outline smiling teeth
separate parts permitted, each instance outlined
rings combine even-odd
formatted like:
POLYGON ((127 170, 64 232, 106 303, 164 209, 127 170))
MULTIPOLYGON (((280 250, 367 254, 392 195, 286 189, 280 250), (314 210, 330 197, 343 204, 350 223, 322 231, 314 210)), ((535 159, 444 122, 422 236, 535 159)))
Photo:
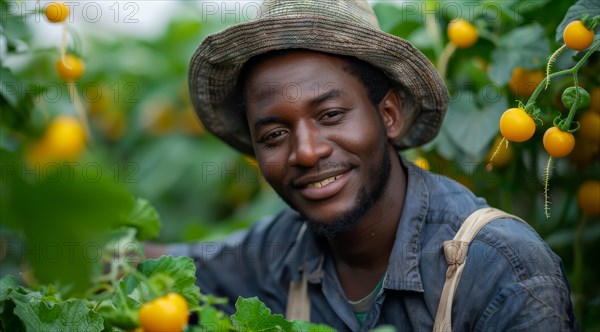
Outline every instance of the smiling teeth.
POLYGON ((319 182, 312 183, 307 185, 307 188, 318 188, 323 187, 333 182, 341 177, 341 175, 336 176, 332 177, 323 180, 319 182))

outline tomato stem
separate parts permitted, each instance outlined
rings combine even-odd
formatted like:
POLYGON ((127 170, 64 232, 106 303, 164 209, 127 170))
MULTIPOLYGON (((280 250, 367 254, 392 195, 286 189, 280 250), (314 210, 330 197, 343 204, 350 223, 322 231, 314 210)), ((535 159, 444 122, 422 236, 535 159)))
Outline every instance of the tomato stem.
POLYGON ((445 47, 441 53, 439 58, 438 61, 438 68, 440 75, 444 81, 446 80, 446 76, 447 66, 449 62, 449 60, 452 56, 456 50, 458 48, 452 42, 448 42, 445 47))
POLYGON ((591 31, 593 31, 596 27, 598 23, 599 20, 600 22, 600 15, 597 15, 591 18, 589 14, 585 14, 580 17, 580 19, 585 28, 591 31))
POLYGON ((524 109, 527 113, 531 115, 534 109, 534 105, 538 96, 546 85, 546 82, 552 78, 555 77, 571 73, 576 76, 578 71, 583 65, 587 60, 600 46, 600 42, 597 42, 591 46, 586 53, 572 68, 556 72, 548 75, 540 82, 531 96, 527 102, 524 109))
POLYGON ((563 123, 561 123, 560 130, 565 131, 570 131, 570 129, 571 123, 579 106, 579 102, 581 97, 581 95, 579 87, 577 71, 573 71, 573 79, 575 88, 576 86, 575 92, 576 90, 575 100, 569 111, 569 113, 567 117, 563 123))
POLYGON ((549 156, 547 164, 545 169, 544 180, 544 212, 546 219, 550 219, 549 204, 550 206, 549 197, 549 181, 551 169, 552 160, 552 156, 549 156))
MULTIPOLYGON (((564 44, 554 52, 549 58, 546 68, 546 76, 547 78, 550 74, 552 65, 563 50, 567 48, 568 47, 564 44)), ((546 80, 546 83, 544 89, 547 89, 550 84, 550 80, 546 80)))
POLYGON ((127 300, 122 288, 119 285, 117 278, 117 274, 120 268, 123 264, 120 260, 116 260, 118 261, 112 261, 111 264, 111 269, 110 274, 111 282, 118 295, 118 296, 122 303, 124 307, 126 312, 132 312, 127 303, 127 300))
POLYGON ((499 151, 502 146, 504 142, 505 144, 505 148, 508 148, 509 141, 504 137, 502 137, 502 138, 491 157, 490 156, 489 164, 493 165, 492 160, 493 162, 493 160, 499 152, 499 151))

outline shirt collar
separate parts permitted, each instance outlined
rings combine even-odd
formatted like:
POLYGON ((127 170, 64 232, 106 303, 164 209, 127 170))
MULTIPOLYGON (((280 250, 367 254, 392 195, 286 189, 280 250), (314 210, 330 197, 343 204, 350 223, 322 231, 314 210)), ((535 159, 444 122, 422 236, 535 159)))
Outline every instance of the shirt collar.
POLYGON ((421 276, 419 269, 420 245, 421 230, 424 226, 429 207, 429 192, 425 182, 424 173, 425 171, 411 163, 407 162, 401 158, 402 165, 406 171, 407 183, 404 206, 396 234, 396 240, 391 254, 387 272, 384 281, 384 288, 390 289, 423 292, 423 288, 421 276))

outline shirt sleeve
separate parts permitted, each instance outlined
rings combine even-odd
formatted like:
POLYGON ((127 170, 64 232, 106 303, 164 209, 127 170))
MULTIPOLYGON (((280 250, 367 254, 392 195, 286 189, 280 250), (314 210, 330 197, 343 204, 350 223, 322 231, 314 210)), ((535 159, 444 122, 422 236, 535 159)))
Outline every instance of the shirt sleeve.
POLYGON ((478 331, 579 331, 579 327, 575 318, 571 301, 569 297, 570 292, 566 280, 552 276, 536 276, 520 282, 516 282, 508 285, 499 292, 484 311, 478 325, 474 330, 478 331))

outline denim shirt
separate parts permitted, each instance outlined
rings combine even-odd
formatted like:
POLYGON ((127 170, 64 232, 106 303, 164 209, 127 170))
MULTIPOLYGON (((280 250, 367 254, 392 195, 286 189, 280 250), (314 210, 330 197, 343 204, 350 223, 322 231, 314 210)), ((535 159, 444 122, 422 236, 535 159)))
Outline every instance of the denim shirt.
MULTIPOLYGON (((197 282, 202 292, 230 298, 230 303, 222 308, 229 314, 235 311, 233 304, 238 296, 247 297, 257 296, 275 313, 285 314, 290 282, 300 280, 303 270, 308 270, 308 291, 311 303, 311 321, 330 325, 339 331, 368 331, 380 325, 392 325, 399 331, 432 331, 447 268, 442 245, 444 241, 452 239, 462 223, 470 213, 487 205, 485 200, 476 197, 460 184, 443 176, 424 171, 410 163, 402 161, 407 173, 407 188, 405 201, 383 285, 368 313, 364 325, 359 324, 343 291, 326 244, 308 230, 299 236, 303 221, 295 211, 286 209, 275 216, 261 220, 247 230, 234 235, 222 242, 205 242, 188 245, 174 245, 170 247, 170 254, 192 256, 197 262, 197 282)), ((563 331, 578 330, 570 297, 570 290, 559 258, 529 225, 512 219, 497 219, 480 230, 470 247, 461 279, 455 294, 452 312, 453 331, 563 331)))

